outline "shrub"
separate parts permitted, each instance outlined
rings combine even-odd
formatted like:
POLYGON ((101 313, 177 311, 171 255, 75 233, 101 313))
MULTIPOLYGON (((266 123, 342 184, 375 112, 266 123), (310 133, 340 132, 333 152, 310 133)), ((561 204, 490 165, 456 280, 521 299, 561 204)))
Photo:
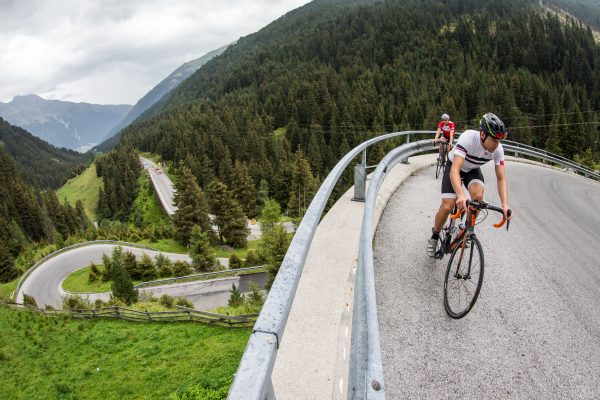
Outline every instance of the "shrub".
POLYGON ((175 298, 169 295, 165 294, 161 296, 159 300, 160 304, 168 308, 172 308, 175 302, 175 298))
POLYGON ((251 290, 253 292, 249 294, 248 299, 248 304, 255 306, 262 306, 264 302, 264 298, 258 286, 253 282, 249 285, 251 290))
POLYGON ((90 271, 88 275, 88 282, 92 283, 98 280, 98 276, 92 271, 90 271))
POLYGON ((231 255, 229 259, 229 268, 232 269, 237 269, 242 268, 243 263, 242 262, 241 258, 239 258, 235 253, 231 255))
POLYGON ((63 309, 68 310, 87 310, 93 308, 91 303, 87 300, 78 295, 68 295, 63 298, 63 309))
POLYGON ((184 297, 177 297, 176 300, 175 304, 178 306, 180 306, 193 309, 194 307, 193 303, 188 299, 184 297))
POLYGON ((256 251, 252 250, 248 250, 244 265, 248 267, 255 266, 259 266, 262 262, 261 258, 259 256, 256 251))
POLYGON ((24 305, 33 307, 38 308, 37 302, 36 301, 34 297, 26 294, 24 294, 23 303, 24 305))
POLYGON ((169 277, 173 275, 173 270, 170 265, 165 265, 158 269, 158 273, 159 277, 164 278, 169 277))
POLYGON ((173 271, 174 275, 178 277, 183 276, 189 275, 192 273, 192 269, 188 263, 184 261, 179 260, 174 262, 173 271))

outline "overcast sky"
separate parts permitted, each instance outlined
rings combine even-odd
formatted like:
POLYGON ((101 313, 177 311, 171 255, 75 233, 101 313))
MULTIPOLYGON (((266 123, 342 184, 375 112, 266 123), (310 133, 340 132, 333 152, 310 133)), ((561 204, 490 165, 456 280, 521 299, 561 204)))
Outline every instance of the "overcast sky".
POLYGON ((309 2, 308 0, 76 0, 0 0, 0 102, 8 102, 15 96, 33 93, 49 99, 106 104, 133 104, 164 78, 185 62, 198 58, 208 52, 256 31, 289 11, 309 2))

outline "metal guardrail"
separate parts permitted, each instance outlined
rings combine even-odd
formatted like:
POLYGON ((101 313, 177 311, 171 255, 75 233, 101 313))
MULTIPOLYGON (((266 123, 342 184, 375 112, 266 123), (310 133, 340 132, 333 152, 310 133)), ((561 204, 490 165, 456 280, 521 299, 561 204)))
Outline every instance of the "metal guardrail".
POLYGON ((273 367, 279 346, 291 308, 308 250, 323 211, 330 195, 335 185, 346 168, 354 158, 363 153, 363 164, 366 168, 366 149, 377 142, 401 136, 407 136, 407 142, 410 134, 432 134, 432 131, 406 131, 387 134, 368 140, 357 146, 344 156, 331 171, 315 195, 300 224, 289 247, 282 264, 253 330, 228 395, 229 399, 243 399, 262 400, 275 398, 271 377, 273 367))
POLYGON ((527 145, 516 142, 508 141, 503 141, 503 147, 505 151, 514 153, 517 157, 521 154, 523 154, 546 161, 561 165, 567 168, 569 168, 582 175, 588 178, 591 178, 600 181, 600 172, 592 170, 581 164, 579 164, 562 156, 554 154, 542 149, 540 149, 527 145))
POLYGON ((15 290, 10 293, 9 299, 13 300, 18 293, 24 281, 35 269, 48 260, 60 254, 73 249, 87 246, 97 244, 114 244, 145 249, 153 251, 160 251, 156 249, 148 246, 146 246, 127 242, 107 240, 99 240, 95 241, 90 241, 79 243, 59 249, 49 254, 38 261, 23 274, 19 280, 15 289, 15 290))
POLYGON ((185 276, 169 278, 162 279, 144 282, 138 284, 134 286, 137 289, 159 285, 181 281, 192 281, 201 278, 211 276, 227 274, 236 274, 242 272, 257 270, 266 268, 263 266, 253 266, 255 267, 250 267, 235 269, 229 269, 218 271, 203 273, 189 275, 185 276))
POLYGON ((420 153, 438 150, 433 145, 433 140, 429 139, 403 145, 388 153, 381 161, 371 176, 370 183, 365 201, 359 248, 358 266, 356 272, 350 357, 350 368, 348 380, 348 398, 355 399, 385 399, 385 390, 380 345, 373 266, 373 214, 379 190, 388 172, 399 162, 405 161, 409 157, 420 153))

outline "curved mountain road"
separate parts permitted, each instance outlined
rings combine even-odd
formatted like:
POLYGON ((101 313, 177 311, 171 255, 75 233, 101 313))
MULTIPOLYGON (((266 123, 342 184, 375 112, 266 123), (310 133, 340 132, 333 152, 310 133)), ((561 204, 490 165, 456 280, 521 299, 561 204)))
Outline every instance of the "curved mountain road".
POLYGON ((173 184, 168 176, 164 172, 164 170, 158 167, 152 160, 140 157, 144 169, 148 171, 149 176, 162 205, 167 214, 172 217, 178 209, 173 203, 175 190, 173 184))
MULTIPOLYGON (((67 294, 62 287, 62 283, 71 273, 92 263, 101 264, 103 254, 111 255, 115 246, 111 244, 95 244, 70 250, 48 260, 33 271, 23 283, 17 295, 16 302, 22 303, 24 293, 33 296, 40 307, 47 305, 61 309, 62 297, 67 294)), ((184 296, 191 300, 195 307, 201 309, 209 309, 227 304, 232 283, 236 284, 243 290, 248 287, 249 281, 255 281, 261 288, 264 284, 266 277, 250 275, 243 275, 239 277, 232 277, 212 279, 208 281, 197 281, 156 286, 144 288, 139 290, 152 292, 155 297, 164 294, 175 296, 184 296)), ((139 259, 144 253, 154 258, 157 254, 161 253, 173 261, 179 260, 191 262, 191 258, 186 254, 168 253, 125 246, 121 246, 123 250, 131 252, 139 259)), ((98 298, 108 301, 109 293, 95 293, 86 295, 92 302, 98 298)), ((222 264, 226 259, 219 259, 222 264)))
MULTIPOLYGON (((493 212, 476 230, 485 252, 485 275, 481 294, 473 310, 462 320, 452 320, 446 315, 443 304, 443 283, 448 257, 440 261, 426 257, 426 243, 440 199, 439 192, 440 180, 434 181, 434 169, 429 167, 411 178, 391 197, 375 236, 375 275, 378 311, 387 398, 457 398, 478 399, 537 398, 552 399, 575 398, 600 399, 600 185, 580 177, 548 168, 507 161, 510 203, 516 214, 509 231, 491 227, 500 218, 493 212)), ((492 165, 486 165, 483 170, 487 183, 486 201, 499 204, 492 165)))

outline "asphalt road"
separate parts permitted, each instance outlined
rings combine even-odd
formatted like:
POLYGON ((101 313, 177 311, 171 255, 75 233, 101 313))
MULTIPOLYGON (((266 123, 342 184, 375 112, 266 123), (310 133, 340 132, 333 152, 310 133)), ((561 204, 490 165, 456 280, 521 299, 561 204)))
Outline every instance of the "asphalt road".
MULTIPOLYGON (((110 244, 97 244, 74 249, 60 254, 41 265, 25 280, 17 296, 17 302, 21 303, 23 299, 23 293, 33 296, 40 307, 50 305, 56 308, 61 308, 62 298, 67 294, 62 287, 63 282, 73 271, 87 266, 92 262, 97 264, 102 263, 102 254, 111 255, 115 246, 110 244)), ((252 278, 248 276, 223 278, 206 281, 198 281, 156 286, 144 289, 150 291, 156 297, 165 294, 176 296, 184 296, 191 300, 195 307, 199 309, 209 309, 219 306, 226 305, 229 298, 229 291, 233 282, 242 289, 248 286, 248 280, 256 279, 260 287, 265 284, 261 278, 252 278)), ((123 250, 131 252, 139 258, 145 253, 153 258, 160 252, 125 246, 122 246, 123 250)), ((189 255, 161 252, 173 261, 180 260, 191 262, 189 255)), ((109 293, 87 294, 88 299, 92 301, 98 298, 108 301, 109 293)), ((219 262, 223 263, 229 260, 220 258, 219 262)))
MULTIPOLYGON (((434 181, 435 170, 429 168, 410 178, 392 197, 384 213, 375 238, 375 271, 378 311, 387 399, 505 399, 509 398, 562 399, 571 398, 600 399, 600 185, 580 177, 546 168, 507 161, 510 205, 516 211, 509 232, 491 227, 500 218, 493 212, 476 230, 485 254, 485 274, 481 294, 473 310, 462 320, 452 320, 446 315, 443 304, 443 283, 448 257, 440 261, 426 257, 426 243, 440 200, 439 192, 440 180, 434 181)), ((485 200, 499 205, 492 165, 486 165, 483 171, 488 183, 485 200)))
POLYGON ((141 160, 144 167, 147 171, 155 188, 162 205, 168 215, 173 216, 177 208, 173 203, 174 191, 175 191, 172 183, 169 177, 165 174, 163 169, 159 168, 152 160, 140 157, 141 160))
MULTIPOLYGON (((62 283, 73 271, 90 265, 92 262, 98 264, 102 263, 102 254, 111 255, 115 246, 110 244, 98 244, 77 248, 60 254, 41 265, 32 272, 23 283, 21 289, 17 295, 17 302, 21 304, 23 297, 23 293, 33 296, 40 307, 44 307, 45 304, 50 305, 56 308, 60 307, 62 297, 67 294, 62 288, 62 283)), ((160 252, 130 247, 122 246, 123 250, 131 252, 139 258, 145 253, 153 258, 160 252)), ((172 260, 180 260, 191 262, 190 257, 182 254, 168 253, 162 253, 172 260)))

